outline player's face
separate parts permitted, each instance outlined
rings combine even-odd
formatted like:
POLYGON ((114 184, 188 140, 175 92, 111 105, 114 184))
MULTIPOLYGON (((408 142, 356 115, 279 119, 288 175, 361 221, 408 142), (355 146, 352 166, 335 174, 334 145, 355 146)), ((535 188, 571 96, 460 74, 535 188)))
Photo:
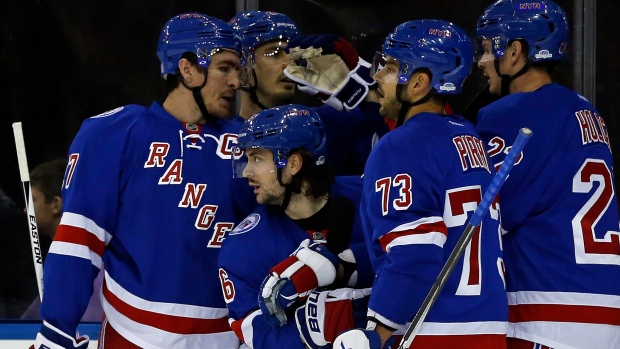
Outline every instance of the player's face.
POLYGON ((284 196, 284 187, 281 186, 277 178, 277 171, 273 159, 273 154, 271 150, 258 148, 260 149, 246 149, 246 155, 248 162, 246 167, 243 172, 243 176, 248 179, 249 185, 254 188, 254 193, 259 204, 278 205, 282 203, 284 196))
POLYGON ((222 51, 213 55, 207 73, 207 82, 201 91, 201 94, 207 109, 211 115, 221 118, 229 118, 235 94, 235 89, 239 87, 240 83, 240 60, 238 55, 234 52, 226 50, 222 51))
POLYGON ((381 96, 379 100, 380 106, 379 112, 383 116, 392 120, 397 120, 399 111, 401 107, 401 103, 397 101, 396 94, 396 90, 398 78, 398 69, 399 65, 397 61, 392 59, 386 61, 384 67, 375 74, 374 78, 378 85, 378 91, 381 96))
MULTIPOLYGON (((497 73, 494 65, 495 57, 492 51, 492 43, 490 39, 486 39, 482 41, 481 47, 483 51, 481 58, 478 63, 478 67, 483 70, 484 77, 488 80, 490 93, 497 96, 501 95, 501 79, 497 73)), ((501 70, 501 64, 504 60, 500 58, 500 72, 501 70)))
MULTIPOLYGON (((294 96, 295 88, 295 83, 293 82, 284 75, 284 70, 287 65, 291 63, 290 56, 283 50, 288 41, 276 40, 267 42, 257 47, 253 55, 253 69, 257 82, 256 91, 259 101, 267 107, 271 107, 289 103, 294 96)), ((252 79, 249 83, 254 86, 256 82, 252 79)))

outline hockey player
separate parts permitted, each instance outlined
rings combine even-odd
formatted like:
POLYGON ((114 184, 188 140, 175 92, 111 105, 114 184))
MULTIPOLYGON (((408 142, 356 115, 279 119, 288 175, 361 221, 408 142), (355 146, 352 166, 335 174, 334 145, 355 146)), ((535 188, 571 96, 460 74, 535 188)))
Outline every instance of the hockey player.
POLYGON ((325 135, 321 119, 315 111, 307 107, 293 104, 260 111, 245 122, 240 132, 239 147, 246 150, 246 157, 234 160, 237 176, 247 178, 261 206, 237 226, 223 244, 220 256, 220 281, 228 305, 231 326, 243 343, 252 348, 318 348, 331 343, 340 331, 356 327, 353 310, 361 310, 357 321, 365 322, 367 290, 338 287, 369 287, 374 279, 357 212, 359 192, 346 190, 349 183, 333 179, 329 167, 325 165, 325 135), (318 287, 326 290, 310 293, 318 287), (320 310, 308 315, 308 309, 320 310))
POLYGON ((173 17, 165 25, 160 37, 157 51, 168 94, 162 105, 154 103, 149 107, 127 105, 87 119, 73 141, 69 151, 69 163, 63 185, 63 213, 59 227, 46 260, 44 278, 45 289, 41 311, 43 323, 34 348, 87 348, 88 338, 75 332, 93 289, 92 283, 103 263, 105 273, 100 297, 105 315, 99 339, 99 348, 238 348, 238 340, 228 325, 226 306, 218 283, 217 260, 223 238, 254 206, 251 191, 230 179, 230 160, 240 124, 227 119, 235 90, 239 86, 241 42, 227 23, 200 13, 185 13, 173 17))
POLYGON ((490 91, 504 97, 482 109, 478 115, 477 128, 496 165, 501 164, 519 127, 529 126, 534 135, 501 190, 503 241, 510 315, 508 347, 512 349, 531 348, 620 348, 620 272, 620 235, 618 209, 612 176, 612 159, 609 136, 604 121, 596 109, 582 96, 553 82, 550 73, 564 57, 569 31, 566 15, 556 3, 546 0, 531 1, 503 0, 491 4, 478 20, 477 35, 483 49, 479 66, 489 80, 490 91))
MULTIPOLYGON (((365 168, 361 211, 365 235, 370 246, 376 276, 370 298, 366 330, 359 329, 345 332, 335 340, 334 348, 381 348, 394 331, 403 330, 407 322, 415 315, 464 229, 466 224, 492 179, 493 168, 485 152, 484 146, 471 123, 458 115, 444 115, 445 95, 459 93, 473 63, 473 46, 465 32, 454 24, 438 20, 416 20, 401 24, 386 38, 382 51, 375 56, 376 73, 374 77, 383 96, 381 102, 381 114, 403 124, 382 138, 372 151, 365 168)), ((415 338, 410 348, 464 348, 489 349, 506 348, 507 301, 502 278, 502 262, 497 205, 493 205, 450 277, 415 338)))
POLYGON ((266 11, 246 11, 236 15, 229 22, 243 39, 243 46, 247 62, 246 71, 248 84, 240 89, 240 117, 244 119, 261 110, 290 103, 294 100, 296 88, 308 94, 320 96, 326 104, 315 109, 322 119, 325 127, 327 138, 326 150, 327 160, 335 175, 358 175, 362 173, 365 162, 376 140, 388 131, 383 118, 378 112, 379 104, 372 101, 377 93, 368 87, 374 83, 369 74, 369 64, 359 57, 355 48, 343 39, 330 35, 310 36, 300 36, 296 24, 284 14, 266 11), (295 66, 292 60, 303 57, 311 62, 308 67, 295 66), (322 53, 316 49, 323 49, 322 53))

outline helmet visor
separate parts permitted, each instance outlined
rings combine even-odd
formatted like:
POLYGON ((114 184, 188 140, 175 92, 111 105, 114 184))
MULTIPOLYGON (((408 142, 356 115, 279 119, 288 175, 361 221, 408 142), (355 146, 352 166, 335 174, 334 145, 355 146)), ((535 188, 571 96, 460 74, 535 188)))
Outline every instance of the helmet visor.
MULTIPOLYGON (((238 157, 232 157, 233 178, 246 178, 267 173, 272 173, 276 171, 276 165, 273 160, 273 151, 262 148, 249 148, 245 150, 244 156, 238 157)), ((237 146, 233 148, 235 154, 243 151, 237 146)))
POLYGON ((404 60, 395 58, 382 52, 376 52, 371 69, 371 77, 376 80, 385 83, 391 83, 406 84, 409 80, 415 68, 415 64, 404 60))
POLYGON ((506 51, 507 45, 507 40, 506 40, 500 36, 489 37, 483 36, 479 36, 476 41, 475 54, 475 62, 479 62, 481 63, 494 60, 497 58, 503 57, 506 51))
POLYGON ((241 75, 241 87, 249 88, 253 78, 254 70, 258 67, 274 66, 279 65, 282 70, 282 76, 285 66, 292 62, 290 56, 285 49, 289 41, 288 39, 275 39, 261 44, 251 51, 246 54, 244 59, 246 63, 241 75))

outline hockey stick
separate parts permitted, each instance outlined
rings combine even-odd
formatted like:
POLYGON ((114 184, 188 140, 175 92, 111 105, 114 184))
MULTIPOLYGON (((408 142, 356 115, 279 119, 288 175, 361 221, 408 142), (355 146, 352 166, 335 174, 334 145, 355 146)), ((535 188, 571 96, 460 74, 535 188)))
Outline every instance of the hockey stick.
POLYGON ((405 333, 397 349, 402 349, 409 348, 430 309, 438 297, 447 280, 471 239, 476 229, 486 214, 491 204, 502 186, 520 154, 522 150, 532 134, 531 130, 527 128, 522 128, 513 145, 500 168, 487 189, 480 203, 476 209, 462 235, 457 242, 452 252, 444 265, 437 278, 405 333))
POLYGON ((38 288, 41 301, 43 297, 43 260, 34 208, 28 167, 24 140, 21 122, 16 122, 12 124, 14 133, 20 176, 23 185, 23 189, 26 206, 28 223, 30 235, 31 248, 38 288))

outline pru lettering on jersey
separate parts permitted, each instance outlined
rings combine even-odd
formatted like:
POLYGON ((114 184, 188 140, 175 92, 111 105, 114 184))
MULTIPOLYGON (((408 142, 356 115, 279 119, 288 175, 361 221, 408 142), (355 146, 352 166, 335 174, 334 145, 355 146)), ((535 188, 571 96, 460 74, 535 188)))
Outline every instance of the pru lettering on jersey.
POLYGON ((484 143, 479 139, 470 135, 461 135, 453 138, 453 143, 461 161, 462 168, 463 172, 470 168, 472 169, 481 167, 485 169, 490 173, 489 162, 486 153, 484 143))
POLYGON ((606 144, 608 147, 610 146, 608 133, 604 121, 601 116, 590 110, 586 109, 575 112, 581 131, 581 140, 583 145, 598 142, 606 144))

